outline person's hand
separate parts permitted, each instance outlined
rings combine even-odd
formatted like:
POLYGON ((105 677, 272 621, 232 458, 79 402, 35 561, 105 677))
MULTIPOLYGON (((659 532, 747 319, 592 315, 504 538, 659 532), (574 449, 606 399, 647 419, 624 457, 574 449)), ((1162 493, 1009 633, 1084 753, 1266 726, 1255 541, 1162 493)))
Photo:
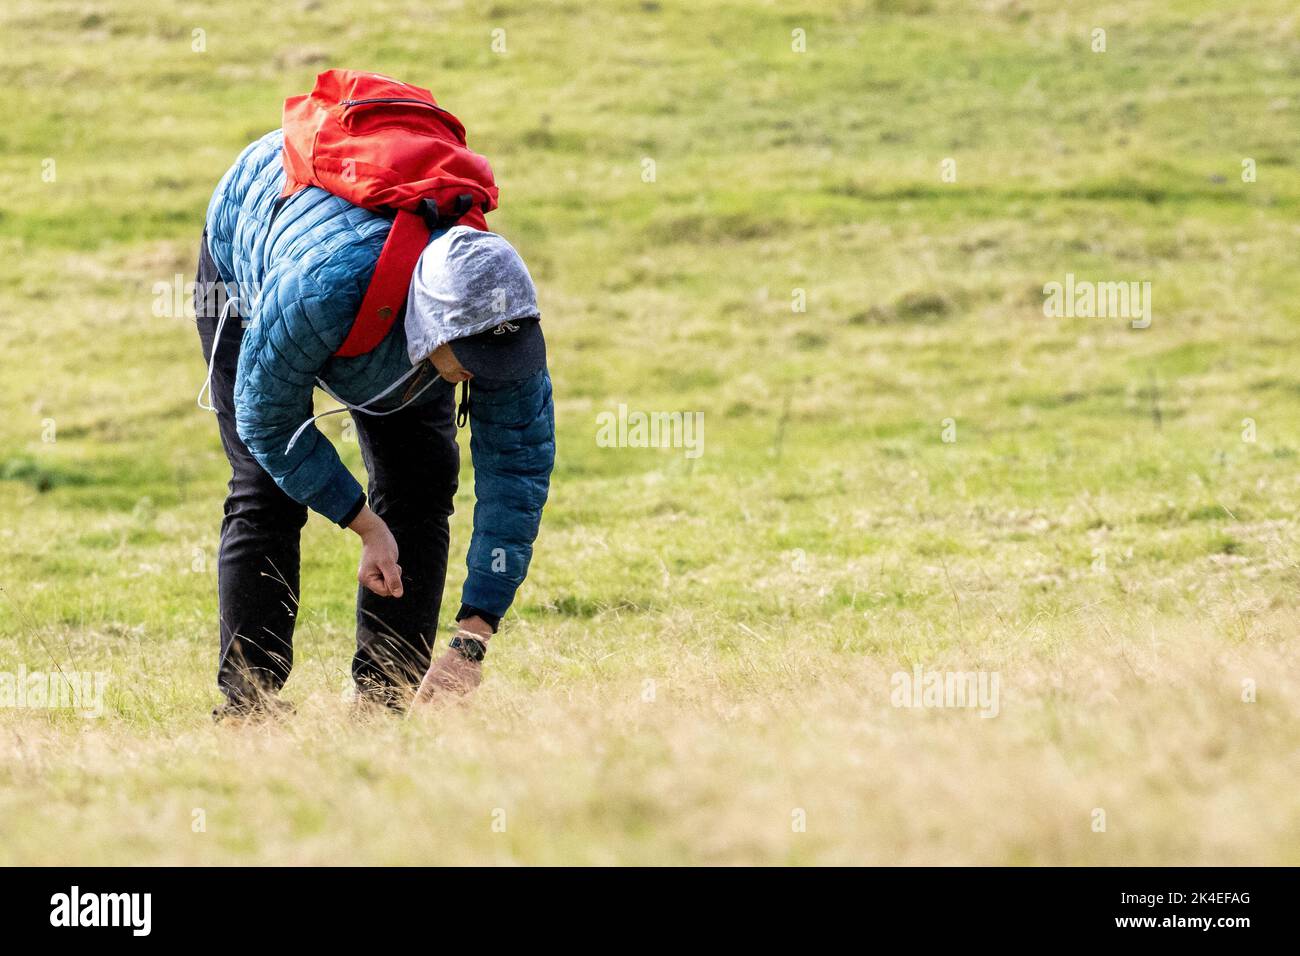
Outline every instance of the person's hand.
MULTIPOLYGON (((431 664, 422 681, 413 701, 412 709, 432 703, 436 699, 453 695, 463 696, 480 685, 482 678, 482 663, 468 659, 459 649, 449 648, 444 654, 431 664)), ((459 622, 458 637, 473 638, 487 644, 492 635, 491 627, 475 615, 459 622)))
POLYGON ((413 702, 413 706, 428 705, 436 699, 451 695, 465 695, 477 687, 482 681, 482 664, 465 657, 459 649, 450 648, 431 664, 422 681, 413 702))
POLYGON ((403 593, 397 543, 386 525, 366 504, 348 527, 362 538, 362 552, 358 572, 358 580, 360 584, 379 596, 400 598, 403 593))

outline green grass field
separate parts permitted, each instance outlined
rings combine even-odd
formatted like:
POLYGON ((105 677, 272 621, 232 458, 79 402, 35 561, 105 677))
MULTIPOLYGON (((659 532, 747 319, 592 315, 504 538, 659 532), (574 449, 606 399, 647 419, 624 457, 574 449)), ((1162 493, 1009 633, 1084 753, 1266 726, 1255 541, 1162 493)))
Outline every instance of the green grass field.
MULTIPOLYGON (((6 111, 0 148, 0 672, 105 674, 102 715, 30 705, 0 707, 0 863, 1300 864, 1300 529, 1300 352, 1300 19, 1291 0, 757 2, 328 2, 192 4, 11 0, 0 13, 6 111), (215 547, 227 472, 213 420, 193 403, 204 373, 193 323, 154 290, 190 281, 207 197, 240 148, 279 123, 282 100, 338 66, 374 69, 426 86, 468 123, 471 146, 493 158, 503 199, 491 222, 528 260, 542 297, 556 396, 559 459, 532 573, 493 648, 483 686, 468 704, 413 721, 348 717, 357 539, 315 516, 306 528, 292 719, 258 727, 215 727, 215 547), (599 447, 597 416, 618 409, 704 412, 704 451, 599 447), (1067 279, 1150 283, 1150 319, 1045 317, 1044 286, 1067 279), (973 709, 893 706, 894 673, 996 674, 997 717, 973 709)), ((456 607, 472 503, 466 453, 444 617, 456 607)), ((361 455, 336 416, 323 424, 359 475, 361 455)))

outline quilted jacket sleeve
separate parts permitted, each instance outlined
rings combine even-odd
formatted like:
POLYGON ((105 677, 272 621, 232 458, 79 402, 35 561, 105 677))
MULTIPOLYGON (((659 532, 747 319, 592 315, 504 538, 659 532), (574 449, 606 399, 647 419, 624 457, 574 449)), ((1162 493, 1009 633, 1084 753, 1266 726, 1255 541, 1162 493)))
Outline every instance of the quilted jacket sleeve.
POLYGON ((545 368, 526 380, 492 389, 472 385, 470 402, 471 450, 475 473, 475 504, 472 536, 467 558, 468 573, 462 592, 463 604, 500 616, 506 612, 527 573, 546 500, 555 456, 554 421, 551 381, 545 368))
POLYGON ((312 398, 318 374, 339 343, 327 341, 320 330, 332 328, 332 307, 313 278, 291 267, 269 277, 243 338, 235 390, 235 415, 238 434, 256 460, 289 496, 339 524, 352 520, 364 502, 364 491, 314 423, 299 435, 290 450, 286 450, 299 426, 313 415, 312 398), (262 312, 275 315, 271 321, 261 321, 262 312), (274 300, 275 310, 261 308, 274 300))

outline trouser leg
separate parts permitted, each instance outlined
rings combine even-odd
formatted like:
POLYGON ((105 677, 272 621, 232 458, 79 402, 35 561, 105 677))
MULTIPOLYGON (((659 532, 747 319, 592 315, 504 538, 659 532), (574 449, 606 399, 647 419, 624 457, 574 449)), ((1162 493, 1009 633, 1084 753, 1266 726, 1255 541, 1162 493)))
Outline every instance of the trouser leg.
MULTIPOLYGON (((241 318, 233 307, 221 330, 211 380, 211 403, 215 408, 221 443, 232 469, 221 528, 217 567, 220 645, 218 685, 227 698, 238 707, 254 703, 264 694, 273 694, 282 687, 292 667, 292 640, 299 599, 299 538, 308 510, 285 494, 253 458, 236 432, 233 395, 242 330, 241 318)), ((208 251, 205 231, 200 252, 196 286, 197 324, 205 362, 210 361, 222 300, 204 292, 220 279, 208 251)))

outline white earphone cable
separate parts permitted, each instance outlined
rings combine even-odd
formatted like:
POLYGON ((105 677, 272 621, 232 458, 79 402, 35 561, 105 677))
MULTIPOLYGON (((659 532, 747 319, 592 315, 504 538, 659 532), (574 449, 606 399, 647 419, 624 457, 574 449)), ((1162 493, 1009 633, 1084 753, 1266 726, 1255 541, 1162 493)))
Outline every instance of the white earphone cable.
POLYGON ((220 343, 222 331, 233 304, 239 301, 239 296, 229 296, 224 304, 215 328, 205 380, 196 399, 199 408, 207 411, 216 412, 214 404, 205 404, 203 400, 204 392, 208 392, 211 398, 211 385, 217 349, 220 343))

